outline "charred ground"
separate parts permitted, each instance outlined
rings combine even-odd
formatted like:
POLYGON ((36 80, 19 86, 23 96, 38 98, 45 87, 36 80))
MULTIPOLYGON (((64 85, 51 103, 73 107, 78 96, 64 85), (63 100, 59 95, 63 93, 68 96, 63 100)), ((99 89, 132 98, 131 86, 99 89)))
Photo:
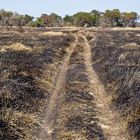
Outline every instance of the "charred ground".
MULTIPOLYGON (((140 38, 139 36, 140 32, 138 31, 105 31, 101 32, 96 33, 96 39, 95 41, 91 41, 90 46, 91 44, 92 54, 93 66, 106 90, 108 95, 110 98, 110 105, 113 109, 117 111, 120 116, 120 124, 122 124, 122 127, 126 128, 128 131, 129 138, 127 139, 140 139, 140 61, 140 38)), ((89 38, 89 40, 92 33, 88 33, 87 38, 89 38)))
POLYGON ((67 53, 66 49, 68 48, 70 43, 73 39, 70 35, 64 36, 48 36, 28 34, 1 34, 0 41, 1 45, 0 58, 0 106, 1 110, 0 121, 1 126, 0 135, 0 139, 3 140, 28 139, 32 139, 36 132, 38 130, 42 120, 41 118, 44 116, 44 112, 47 108, 47 104, 49 100, 58 71, 63 58, 67 53), (25 46, 19 50, 16 50, 16 48, 20 48, 23 44, 25 46), (11 47, 6 48, 6 46, 13 45, 12 49, 11 47), (16 47, 16 42, 20 43, 16 47), (29 50, 25 48, 30 48, 29 50))
MULTIPOLYGON (((112 140, 112 138, 121 133, 113 134, 109 132, 112 128, 112 123, 106 115, 103 119, 108 121, 109 123, 103 124, 100 116, 107 112, 115 112, 118 127, 123 127, 123 132, 124 140, 140 139, 140 61, 140 31, 129 30, 119 31, 108 30, 80 29, 56 29, 52 30, 48 29, 47 33, 41 30, 30 30, 27 32, 21 34, 13 32, 14 33, 0 33, 0 109, 1 113, 0 118, 0 139, 3 140, 32 140, 30 139, 36 140, 40 138, 41 131, 45 131, 42 133, 50 133, 48 140, 107 140, 112 140), (88 63, 100 81, 96 83, 99 84, 105 89, 105 93, 107 98, 109 108, 100 107, 97 101, 99 97, 94 85, 92 86, 89 73, 87 72, 87 68, 84 48, 86 44, 90 47, 92 60, 88 63), (53 123, 51 130, 42 130, 48 128, 47 120, 45 120, 48 111, 53 117, 48 119, 53 123), (57 89, 58 82, 63 81, 63 85, 61 89, 57 89), (67 63, 66 68, 63 70, 63 62, 67 63), (61 31, 61 33, 53 33, 49 31, 61 31), (65 79, 59 79, 63 74, 65 75, 65 79), (70 55, 70 49, 73 45, 73 50, 70 55), (103 114, 103 109, 110 109, 111 111, 106 110, 103 114), (49 106, 53 99, 53 106, 49 106), (59 96, 56 94, 59 90, 59 96), (55 96, 59 98, 54 98, 55 96)), ((105 100, 100 99, 103 105, 105 100)))

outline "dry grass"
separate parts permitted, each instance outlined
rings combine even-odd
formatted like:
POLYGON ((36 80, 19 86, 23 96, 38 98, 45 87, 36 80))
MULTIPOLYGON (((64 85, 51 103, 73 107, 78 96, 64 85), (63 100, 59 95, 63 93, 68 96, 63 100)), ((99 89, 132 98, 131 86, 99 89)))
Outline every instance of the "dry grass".
POLYGON ((15 43, 13 44, 8 46, 4 46, 0 48, 0 52, 14 51, 28 51, 28 52, 32 51, 32 49, 20 43, 15 43))
POLYGON ((29 114, 22 112, 15 111, 12 109, 8 108, 4 108, 2 109, 1 110, 1 118, 0 116, 1 124, 1 132, 0 130, 1 138, 4 139, 17 139, 21 138, 19 139, 24 139, 25 135, 27 140, 28 140, 32 139, 33 135, 32 137, 33 129, 37 129, 35 128, 39 125, 38 123, 39 121, 36 115, 35 117, 33 114, 29 114))
POLYGON ((81 132, 76 133, 73 131, 74 132, 65 131, 67 130, 63 131, 62 132, 57 138, 57 140, 87 140, 87 138, 81 134, 83 133, 81 132), (78 133, 79 133, 79 134, 78 135, 78 133))
POLYGON ((140 34, 136 34, 137 37, 140 37, 140 34))
POLYGON ((62 32, 55 32, 50 31, 46 32, 40 34, 42 35, 51 36, 65 36, 66 34, 62 32))
POLYGON ((131 27, 124 27, 126 28, 118 27, 113 27, 115 28, 111 28, 111 30, 118 31, 129 31, 127 30, 135 31, 139 31, 140 29, 140 27, 133 28, 131 27))
POLYGON ((135 48, 140 48, 140 44, 139 46, 136 42, 134 42, 126 44, 120 47, 125 48, 127 49, 128 48, 134 49, 135 48))

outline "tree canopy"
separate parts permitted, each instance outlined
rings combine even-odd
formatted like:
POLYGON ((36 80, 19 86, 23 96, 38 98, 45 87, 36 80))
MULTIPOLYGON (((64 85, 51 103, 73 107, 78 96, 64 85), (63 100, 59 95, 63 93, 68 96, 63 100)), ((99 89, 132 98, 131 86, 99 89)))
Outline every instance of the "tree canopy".
POLYGON ((57 14, 55 13, 47 14, 43 14, 39 17, 37 18, 33 18, 35 17, 25 14, 27 15, 23 15, 9 11, 6 11, 2 9, 0 11, 0 27, 4 27, 8 29, 9 28, 14 26, 15 27, 23 26, 42 27, 48 27, 67 26, 78 26, 83 27, 100 26, 104 26, 117 27, 115 26, 124 27, 135 27, 136 24, 139 17, 138 13, 134 12, 122 12, 118 9, 115 9, 111 10, 107 9, 105 12, 101 12, 97 10, 93 10, 90 12, 79 12, 71 16, 69 15, 67 15, 63 18, 57 14))

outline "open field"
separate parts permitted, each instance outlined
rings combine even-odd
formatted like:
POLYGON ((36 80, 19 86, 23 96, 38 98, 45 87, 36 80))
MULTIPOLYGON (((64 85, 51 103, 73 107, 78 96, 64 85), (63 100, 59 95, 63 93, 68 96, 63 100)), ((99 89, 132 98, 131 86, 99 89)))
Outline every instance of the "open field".
POLYGON ((17 33, 16 31, 8 33, 0 32, 0 140, 140 140, 140 30, 137 28, 134 29, 130 28, 113 29, 109 28, 105 29, 99 28, 79 28, 68 27, 64 28, 47 28, 25 29, 25 33, 17 33))

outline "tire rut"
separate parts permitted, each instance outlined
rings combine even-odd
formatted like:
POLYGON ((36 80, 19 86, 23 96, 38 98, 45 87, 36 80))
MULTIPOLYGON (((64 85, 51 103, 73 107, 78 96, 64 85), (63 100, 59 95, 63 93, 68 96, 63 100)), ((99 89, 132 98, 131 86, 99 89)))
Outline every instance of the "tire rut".
POLYGON ((57 116, 56 116, 58 109, 59 108, 57 108, 60 103, 59 102, 59 98, 61 95, 63 87, 65 83, 65 80, 68 67, 69 63, 69 60, 73 51, 77 44, 78 40, 77 36, 75 34, 74 37, 75 35, 75 39, 74 43, 72 43, 67 52, 68 52, 67 56, 65 57, 60 70, 58 77, 56 81, 56 86, 55 84, 54 90, 50 99, 50 101, 47 109, 46 116, 43 126, 43 130, 40 135, 40 140, 54 140, 53 134, 55 122, 57 116))
POLYGON ((66 77, 64 93, 63 94, 63 100, 60 108, 59 111, 57 119, 56 139, 53 140, 104 140, 104 136, 103 132, 101 128, 98 124, 98 119, 96 114, 97 110, 94 98, 95 97, 90 94, 90 90, 88 76, 86 70, 84 55, 83 42, 82 38, 78 35, 78 43, 73 52, 70 59, 69 69, 68 69, 66 77))
MULTIPOLYGON (((117 113, 111 110, 109 106, 109 100, 105 89, 98 76, 92 66, 92 57, 91 48, 88 41, 84 35, 79 32, 78 34, 75 34, 75 42, 71 45, 67 55, 64 60, 61 67, 62 67, 58 76, 54 90, 49 103, 43 128, 43 130, 40 136, 40 140, 77 140, 78 136, 80 140, 97 140, 95 139, 104 140, 127 140, 123 133, 124 133, 120 126, 119 120, 117 118, 117 113), (83 134, 75 130, 76 129, 83 130, 83 134), (69 120, 67 123, 62 121, 64 118, 69 120), (81 124, 76 125, 78 122, 81 118, 81 124), (91 95, 94 99, 87 99, 91 95), (65 98, 63 102, 61 102, 61 98, 65 98), (83 100, 85 102, 83 108, 82 105, 83 100), (83 49, 83 51, 79 52, 78 49, 83 49), (56 132, 54 132, 55 127, 57 128, 56 132), (82 47, 77 47, 78 44, 82 47), (93 113, 88 110, 93 110, 93 113), (73 93, 75 96, 77 97, 73 97, 73 93), (71 105, 70 102, 74 102, 71 105), (84 97, 80 96, 83 94, 84 97), (79 117, 81 114, 82 118, 79 117), (61 106, 61 109, 58 108, 61 106), (72 134, 75 133, 75 136, 72 134), (87 81, 84 80, 87 79, 87 81), (76 111, 79 110, 79 112, 76 111), (87 114, 87 116, 84 115, 87 114)), ((96 40, 96 36, 95 38, 91 40, 96 40)))
MULTIPOLYGON (((96 73, 92 66, 92 57, 91 48, 88 42, 88 41, 84 35, 80 34, 79 36, 81 36, 83 38, 84 42, 84 48, 85 62, 86 68, 88 75, 88 76, 90 83, 91 91, 94 97, 95 97, 95 101, 97 106, 97 109, 99 112, 98 116, 99 120, 99 125, 102 129, 104 133, 105 137, 105 139, 110 140, 127 140, 123 134, 123 130, 121 129, 119 124, 119 120, 115 119, 117 115, 115 112, 110 109, 109 104, 109 100, 108 98, 104 87, 100 81, 97 74, 96 73)), ((94 41, 96 38, 95 36, 94 41)))

